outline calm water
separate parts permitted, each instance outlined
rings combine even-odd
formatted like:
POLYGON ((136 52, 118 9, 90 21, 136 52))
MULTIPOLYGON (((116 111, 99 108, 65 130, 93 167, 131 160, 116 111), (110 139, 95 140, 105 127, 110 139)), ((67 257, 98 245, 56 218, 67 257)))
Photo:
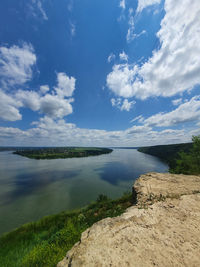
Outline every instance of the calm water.
POLYGON ((46 215, 57 213, 63 210, 68 210, 81 207, 96 199, 98 195, 102 193, 107 195, 112 198, 117 198, 124 192, 130 190, 134 180, 141 174, 151 171, 165 172, 168 170, 168 166, 152 156, 141 153, 134 149, 116 149, 110 154, 85 158, 62 159, 50 160, 36 160, 14 155, 10 152, 0 152, 0 234, 11 230, 27 222, 34 221, 46 215))

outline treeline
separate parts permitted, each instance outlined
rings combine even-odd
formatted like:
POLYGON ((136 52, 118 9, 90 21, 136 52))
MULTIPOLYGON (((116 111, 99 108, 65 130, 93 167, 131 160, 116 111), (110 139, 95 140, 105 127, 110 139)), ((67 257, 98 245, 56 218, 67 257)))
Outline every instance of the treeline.
POLYGON ((162 145, 147 147, 142 147, 138 149, 138 151, 158 157, 169 165, 169 170, 171 173, 184 174, 200 174, 200 136, 193 136, 192 141, 192 143, 177 144, 169 145, 162 145))

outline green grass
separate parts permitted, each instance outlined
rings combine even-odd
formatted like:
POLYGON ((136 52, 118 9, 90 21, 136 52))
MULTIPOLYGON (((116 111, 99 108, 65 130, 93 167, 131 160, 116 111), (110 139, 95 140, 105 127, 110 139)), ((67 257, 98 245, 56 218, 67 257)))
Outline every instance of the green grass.
POLYGON ((63 259, 67 252, 76 242, 80 240, 81 234, 84 231, 94 223, 104 218, 117 216, 124 212, 127 207, 131 206, 131 201, 132 197, 131 193, 127 193, 117 200, 111 200, 101 194, 96 201, 83 209, 71 212, 63 212, 56 215, 45 217, 39 221, 26 224, 9 233, 3 235, 0 239, 0 267, 17 267, 22 266, 33 267, 43 267, 41 266, 50 267, 56 266, 59 261, 63 259))

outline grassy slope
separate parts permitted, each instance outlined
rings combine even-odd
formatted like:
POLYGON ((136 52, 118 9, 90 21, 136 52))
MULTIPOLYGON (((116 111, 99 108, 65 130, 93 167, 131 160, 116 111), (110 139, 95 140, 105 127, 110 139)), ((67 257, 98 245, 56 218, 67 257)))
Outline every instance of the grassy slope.
POLYGON ((0 238, 0 267, 10 267, 27 266, 31 267, 54 266, 65 256, 67 251, 80 239, 81 233, 94 223, 104 218, 109 217, 117 216, 124 212, 127 207, 131 206, 131 199, 132 197, 131 192, 123 195, 120 199, 114 200, 109 200, 105 198, 99 198, 99 200, 91 204, 87 207, 78 211, 70 212, 63 212, 56 215, 45 217, 37 222, 26 224, 11 232, 4 235, 0 238))
POLYGON ((176 159, 178 158, 178 153, 182 151, 186 152, 187 154, 192 147, 192 143, 186 143, 182 144, 178 144, 166 145, 162 145, 146 147, 142 147, 138 149, 138 151, 144 153, 149 154, 155 156, 159 158, 165 162, 168 163, 169 167, 172 168, 174 167, 176 163, 176 159))

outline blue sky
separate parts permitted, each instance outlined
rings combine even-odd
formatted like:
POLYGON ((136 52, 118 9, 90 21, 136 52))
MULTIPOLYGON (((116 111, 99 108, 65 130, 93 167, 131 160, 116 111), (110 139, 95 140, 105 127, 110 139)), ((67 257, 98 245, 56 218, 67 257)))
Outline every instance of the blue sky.
POLYGON ((2 0, 0 4, 0 145, 49 146, 62 146, 66 145, 87 146, 136 146, 175 143, 190 141, 192 136, 200 134, 200 58, 200 21, 198 15, 200 8, 198 0, 191 1, 155 0, 55 0, 2 0))

